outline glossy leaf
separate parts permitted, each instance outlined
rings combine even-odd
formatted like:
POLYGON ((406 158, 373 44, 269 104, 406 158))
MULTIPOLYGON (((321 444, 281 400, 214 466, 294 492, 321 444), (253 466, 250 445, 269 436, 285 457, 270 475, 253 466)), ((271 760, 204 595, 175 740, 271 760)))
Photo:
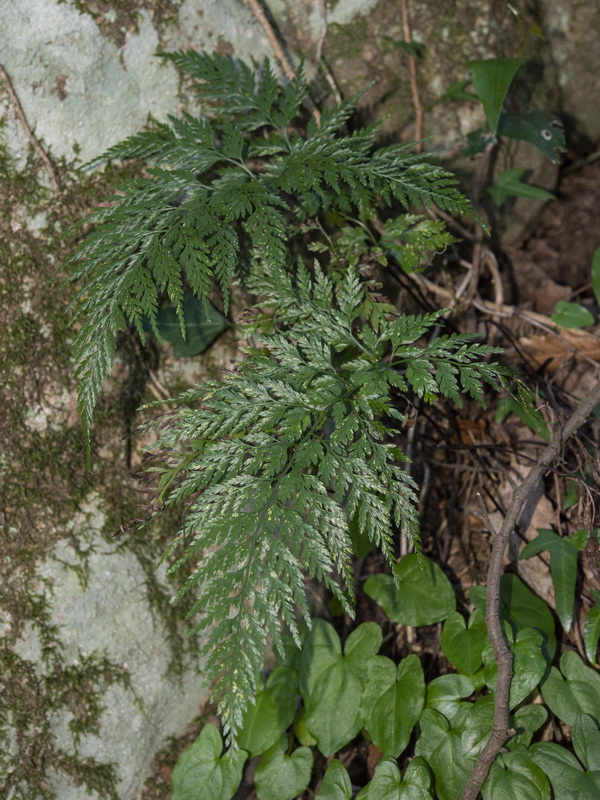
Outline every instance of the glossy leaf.
POLYGON ((165 308, 158 311, 156 317, 157 328, 164 340, 173 343, 173 355, 178 358, 185 357, 190 357, 204 352, 220 334, 224 332, 231 325, 226 317, 220 312, 207 300, 199 300, 190 292, 185 292, 182 305, 183 313, 183 326, 185 330, 185 339, 181 332, 182 323, 174 307, 165 308))
POLYGON ((423 757, 435 775, 435 791, 437 800, 459 800, 475 762, 475 757, 466 756, 463 749, 462 736, 462 731, 458 728, 453 727, 440 713, 432 709, 426 709, 422 714, 420 722, 421 734, 416 745, 415 754, 423 757))
POLYGON ((468 66, 476 92, 483 105, 490 130, 495 134, 497 131, 501 108, 511 84, 519 68, 525 63, 525 59, 513 58, 505 59, 489 59, 470 62, 468 66))
MULTIPOLYGON (((510 689, 510 709, 514 708, 532 692, 540 682, 547 670, 548 662, 544 656, 542 648, 543 636, 539 631, 531 628, 525 628, 518 631, 516 637, 510 644, 510 649, 513 655, 513 676, 510 689)), ((491 690, 495 691, 497 681, 498 669, 492 652, 491 643, 488 643, 484 649, 483 656, 485 667, 485 674, 486 682, 491 690)))
POLYGON ((305 713, 304 720, 308 731, 317 741, 319 749, 325 756, 331 755, 347 744, 356 736, 363 724, 360 709, 363 687, 370 673, 370 661, 374 658, 381 643, 381 629, 374 623, 362 623, 348 638, 343 656, 337 634, 331 626, 321 621, 318 630, 313 629, 305 645, 306 652, 311 652, 318 663, 312 670, 307 666, 307 659, 304 655, 300 674, 305 676, 303 697, 305 702, 305 713))
POLYGON ((586 651, 586 655, 592 664, 597 665, 597 658, 598 642, 600 638, 600 592, 592 590, 591 593, 596 603, 589 609, 584 628, 584 643, 586 651))
POLYGON ((472 679, 464 675, 451 674, 441 676, 434 679, 427 684, 426 703, 427 707, 438 711, 451 721, 459 709, 462 699, 470 696, 475 691, 475 684, 472 679))
POLYGON ((325 773, 319 790, 314 800, 351 800, 352 796, 352 786, 350 778, 346 769, 339 760, 334 759, 329 765, 325 773))
POLYGON ((576 721, 573 727, 572 734, 572 740, 573 746, 578 757, 588 771, 600 772, 600 727, 597 721, 588 714, 582 714, 576 721))
POLYGON ((577 329, 592 325, 595 321, 594 316, 583 306, 579 304, 565 301, 559 301, 556 304, 554 313, 550 317, 553 322, 560 327, 570 329, 577 329))
POLYGON ((441 645, 444 655, 457 670, 464 675, 473 676, 483 664, 482 653, 487 637, 485 618, 481 611, 477 610, 470 616, 468 626, 462 614, 458 612, 454 612, 448 616, 444 624, 441 637, 441 645))
POLYGON ((532 760, 526 748, 522 745, 517 745, 514 749, 498 755, 492 765, 488 776, 482 788, 482 800, 525 800, 550 800, 551 796, 550 785, 544 771, 532 760))
MULTIPOLYGON (((536 595, 516 576, 512 574, 506 574, 501 577, 500 590, 500 608, 501 618, 509 623, 513 629, 517 631, 524 628, 533 628, 541 632, 544 636, 544 644, 543 649, 549 660, 553 658, 556 648, 555 623, 551 612, 546 603, 536 595)), ((484 612, 486 603, 485 587, 477 586, 471 589, 470 596, 472 602, 484 612)))
POLYGON ((403 781, 395 759, 386 758, 381 760, 377 766, 372 780, 357 796, 356 800, 431 800, 432 796, 430 790, 430 777, 424 761, 419 758, 413 759, 406 770, 403 781))
POLYGON ((255 703, 248 707, 243 719, 242 728, 238 738, 238 743, 240 748, 249 752, 251 756, 259 755, 269 749, 276 743, 292 722, 295 715, 298 678, 295 671, 287 667, 277 667, 269 678, 265 689, 257 693, 255 703))
POLYGON ((529 749, 531 759, 540 767, 550 780, 554 793, 554 797, 558 800, 597 800, 600 790, 600 784, 584 772, 575 756, 570 752, 556 743, 546 742, 542 742, 532 745, 529 749))
POLYGON ((419 718, 424 706, 425 698, 425 684, 422 666, 417 656, 411 655, 402 660, 396 669, 386 671, 378 670, 372 673, 363 698, 362 712, 366 731, 377 747, 387 756, 398 757, 408 744, 411 733, 419 718), (378 679, 376 685, 373 678, 378 679))
POLYGON ((527 141, 536 147, 539 151, 553 162, 560 162, 562 152, 566 151, 566 143, 563 124, 553 113, 542 110, 532 110, 516 114, 508 113, 500 113, 497 134, 502 136, 527 141))
POLYGON ((511 741, 518 744, 523 744, 528 747, 535 732, 545 724, 548 718, 548 713, 544 706, 536 703, 532 703, 521 707, 516 710, 511 721, 511 725, 517 732, 511 741))
POLYGON ((488 188, 488 192, 497 206, 501 205, 507 197, 523 197, 545 201, 555 199, 554 195, 546 190, 527 183, 523 180, 526 175, 527 170, 523 168, 515 168, 501 173, 498 175, 496 183, 488 188))
POLYGON ((220 733, 214 725, 208 723, 203 728, 200 734, 193 744, 182 753, 175 766, 172 777, 173 785, 171 800, 229 800, 236 792, 241 782, 243 768, 247 755, 241 750, 235 758, 228 754, 222 756, 223 742, 220 733))
POLYGON ((433 624, 443 620, 455 610, 455 597, 453 589, 448 579, 437 564, 425 556, 414 554, 409 554, 398 561, 395 568, 398 585, 391 576, 383 574, 371 576, 365 583, 364 591, 377 602, 391 620, 407 625, 416 626, 433 624))
POLYGON ((600 722, 600 673, 584 664, 579 655, 572 651, 566 651, 560 658, 560 671, 552 667, 547 679, 542 685, 541 689, 544 701, 553 713, 567 724, 573 726, 580 714, 589 714, 596 720, 600 722))
POLYGON ((519 560, 526 559, 544 551, 548 551, 550 555, 550 570, 555 593, 556 609, 566 634, 570 631, 574 611, 578 556, 580 549, 571 539, 559 536, 551 530, 538 529, 538 536, 524 547, 519 556, 519 560))
POLYGON ((310 781, 313 761, 313 755, 310 749, 306 747, 300 747, 293 751, 291 755, 287 754, 288 739, 284 736, 275 745, 262 756, 254 775, 255 786, 259 800, 292 800, 305 791, 310 781))

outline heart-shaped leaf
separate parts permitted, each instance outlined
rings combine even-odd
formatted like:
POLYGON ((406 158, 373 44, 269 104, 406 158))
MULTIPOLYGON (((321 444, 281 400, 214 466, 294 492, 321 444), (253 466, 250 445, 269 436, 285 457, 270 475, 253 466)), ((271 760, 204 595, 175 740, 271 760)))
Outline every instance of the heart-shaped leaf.
POLYGON ((470 616, 468 629, 462 613, 454 612, 449 615, 444 624, 441 639, 441 646, 445 656, 456 669, 461 673, 468 676, 473 676, 483 664, 482 653, 487 637, 485 618, 481 611, 477 610, 470 616))
POLYGON ((288 667, 278 667, 271 675, 264 690, 258 692, 254 703, 248 707, 244 715, 241 731, 238 736, 238 744, 240 748, 249 752, 251 756, 259 755, 273 746, 293 721, 296 709, 297 684, 298 682, 296 672, 288 667))
POLYGON ((220 734, 216 727, 210 723, 205 725, 195 742, 183 752, 174 768, 172 778, 173 786, 171 796, 172 800, 209 800, 229 800, 236 792, 241 782, 243 767, 248 754, 240 750, 235 758, 227 754, 222 756, 223 742, 220 734))
POLYGON ((352 796, 352 786, 350 778, 345 768, 339 760, 334 759, 329 765, 326 771, 320 788, 314 800, 351 800, 352 796))
MULTIPOLYGON (((513 654, 513 676, 510 689, 510 709, 514 708, 532 692, 540 682, 547 670, 548 663, 542 651, 543 637, 537 630, 526 628, 518 631, 515 639, 510 643, 510 648, 513 654)), ((486 683, 493 692, 496 686, 498 671, 492 652, 491 643, 487 642, 483 652, 486 683)), ((507 630, 507 635, 511 637, 512 631, 507 630)))
POLYGON ((482 794, 483 800, 525 800, 550 800, 551 796, 550 785, 544 771, 532 760, 526 748, 522 745, 516 745, 512 750, 498 755, 491 768, 488 776, 482 788, 482 794))
MULTIPOLYGON (((310 781, 313 761, 313 755, 310 749, 306 747, 300 747, 293 751, 291 755, 287 754, 288 739, 284 736, 269 750, 263 754, 254 774, 254 781, 259 800, 292 800, 305 791, 310 781)), ((220 800, 226 800, 224 795, 220 800)))
POLYGON ((533 745, 529 748, 529 753, 534 763, 538 765, 550 780, 554 793, 554 797, 560 800, 597 800, 600 790, 600 784, 584 772, 576 758, 573 754, 556 743, 546 742, 541 742, 533 745))
POLYGON ((419 659, 413 654, 402 660, 397 669, 393 669, 390 682, 386 683, 382 679, 382 672, 378 672, 378 696, 374 697, 373 690, 366 691, 363 700, 363 710, 364 727, 376 746, 387 756, 398 757, 408 744, 411 733, 419 718, 425 703, 425 685, 422 666, 419 659))
POLYGON ((544 701, 551 711, 567 724, 573 726, 576 722, 580 714, 589 714, 596 720, 600 722, 600 674, 595 670, 586 666, 578 654, 573 651, 566 651, 560 658, 560 671, 553 667, 541 688, 544 701))
POLYGON ((392 576, 382 574, 371 576, 365 583, 365 592, 379 604, 390 619, 401 624, 414 626, 434 624, 444 619, 455 610, 455 595, 451 584, 438 565, 427 557, 413 553, 403 557, 396 564, 394 570, 396 575, 397 583, 392 576))

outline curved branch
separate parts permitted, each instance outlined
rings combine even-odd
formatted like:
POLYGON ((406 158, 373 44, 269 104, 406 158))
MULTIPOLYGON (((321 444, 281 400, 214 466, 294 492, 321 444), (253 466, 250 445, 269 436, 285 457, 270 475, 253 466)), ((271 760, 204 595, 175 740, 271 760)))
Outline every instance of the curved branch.
POLYGON ((507 739, 514 735, 515 731, 509 728, 509 696, 512 673, 512 655, 505 642, 500 621, 500 581, 503 570, 503 557, 510 536, 519 518, 525 503, 538 481, 546 473, 568 439, 573 436, 600 402, 600 379, 587 399, 578 406, 564 426, 557 427, 550 442, 542 454, 537 464, 533 466, 522 483, 515 489, 508 511, 500 530, 494 537, 488 575, 486 621, 495 660, 498 666, 498 677, 495 698, 494 718, 492 732, 473 769, 460 800, 476 800, 493 762, 507 739))

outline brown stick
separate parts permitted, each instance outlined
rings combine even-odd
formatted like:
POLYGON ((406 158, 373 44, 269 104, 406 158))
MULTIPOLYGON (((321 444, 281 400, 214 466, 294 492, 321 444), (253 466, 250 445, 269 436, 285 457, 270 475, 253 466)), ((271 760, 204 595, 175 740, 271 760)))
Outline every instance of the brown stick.
MULTIPOLYGON (((422 148, 422 143, 418 142, 423 138, 423 110, 420 98, 417 79, 417 67, 416 58, 413 54, 409 53, 409 77, 412 100, 415 112, 415 133, 414 138, 418 141, 415 148, 419 153, 422 148)), ((409 45, 412 43, 412 37, 408 4, 408 0, 401 0, 401 4, 403 35, 404 42, 409 45)))
POLYGON ((14 110, 29 140, 35 151, 42 160, 47 170, 52 191, 57 195, 59 191, 59 185, 55 170, 49 157, 33 134, 28 123, 19 99, 13 86, 10 77, 3 66, 0 64, 0 77, 4 82, 14 110))
MULTIPOLYGON (((261 26, 268 41, 288 80, 292 81, 295 76, 295 70, 282 48, 276 35, 274 30, 258 0, 245 0, 248 4, 254 16, 261 26)), ((319 124, 321 116, 319 111, 314 102, 310 97, 306 97, 304 102, 319 124)))
POLYGON ((504 553, 511 534, 519 518, 525 503, 538 481, 544 476, 566 442, 590 416, 593 410, 600 402, 600 379, 588 398, 579 405, 563 427, 558 426, 536 465, 532 467, 524 480, 515 490, 506 516, 498 534, 494 536, 488 575, 486 617, 486 622, 495 660, 498 667, 498 676, 495 697, 494 718, 492 732, 473 769, 460 800, 476 800, 492 764, 507 739, 514 735, 515 731, 509 728, 509 697, 512 674, 512 655, 505 642, 500 619, 500 580, 502 575, 504 553))

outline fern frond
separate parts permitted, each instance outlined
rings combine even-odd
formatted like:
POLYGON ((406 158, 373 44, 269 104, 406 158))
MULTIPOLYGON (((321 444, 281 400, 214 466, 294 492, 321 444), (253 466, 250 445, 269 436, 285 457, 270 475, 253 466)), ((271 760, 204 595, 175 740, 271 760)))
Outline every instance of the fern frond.
MULTIPOLYGON (((335 286, 318 267, 312 275, 301 263, 295 275, 275 266, 262 272, 263 289, 267 285, 265 305, 275 307, 279 296, 281 312, 271 333, 254 333, 262 348, 247 349, 246 356, 224 382, 209 381, 178 400, 190 404, 171 416, 155 448, 162 453, 184 453, 179 462, 171 455, 164 469, 170 480, 179 472, 166 503, 186 501, 188 511, 177 540, 185 552, 172 571, 188 564, 193 569, 179 595, 192 590, 198 595, 191 615, 202 614, 194 630, 210 632, 204 649, 209 679, 215 681, 220 713, 229 741, 233 743, 249 698, 254 697, 267 639, 282 649, 281 620, 295 638, 299 637, 295 608, 309 625, 310 619, 303 581, 305 575, 321 579, 351 614, 350 523, 382 550, 391 563, 395 556, 394 525, 411 539, 418 540, 416 485, 400 464, 406 458, 392 441, 398 432, 381 422, 383 416, 402 418, 393 408, 392 393, 399 377, 418 394, 437 391, 456 397, 460 386, 475 396, 481 395, 481 382, 498 380, 497 372, 489 365, 482 369, 477 361, 495 349, 468 342, 464 336, 447 336, 425 348, 413 344, 439 319, 440 312, 421 317, 382 318, 375 340, 366 335, 370 325, 364 315, 366 292, 356 275, 348 271, 335 286)), ((258 285, 262 278, 256 269, 252 280, 258 285)))

